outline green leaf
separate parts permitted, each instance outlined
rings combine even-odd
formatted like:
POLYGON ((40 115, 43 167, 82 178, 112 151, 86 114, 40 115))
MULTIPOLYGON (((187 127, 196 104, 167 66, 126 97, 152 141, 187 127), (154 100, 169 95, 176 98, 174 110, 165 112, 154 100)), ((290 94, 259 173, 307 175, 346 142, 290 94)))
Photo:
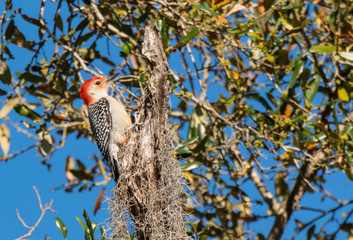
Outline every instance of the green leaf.
POLYGON ((157 23, 157 24, 162 36, 162 41, 164 49, 168 48, 169 44, 168 30, 165 19, 164 17, 163 20, 159 20, 157 23))
POLYGON ((133 32, 130 25, 123 24, 119 19, 115 12, 113 11, 112 13, 113 25, 121 31, 126 33, 131 36, 133 36, 133 32))
POLYGON ((134 45, 131 43, 127 43, 129 44, 124 44, 122 47, 122 51, 120 52, 120 56, 123 57, 125 57, 129 55, 131 51, 132 50, 134 49, 134 45))
POLYGON ((349 180, 353 181, 353 175, 351 171, 348 169, 346 169, 344 170, 349 180))
POLYGON ((212 225, 207 225, 200 234, 201 235, 200 240, 203 235, 205 237, 202 239, 207 239, 208 238, 208 234, 211 228, 215 227, 211 224, 212 225))
POLYGON ((314 233, 315 229, 315 225, 311 226, 307 231, 307 240, 310 240, 314 233))
POLYGON ((12 0, 5 0, 6 6, 6 8, 12 10, 12 0))
POLYGON ((270 105, 265 99, 266 98, 264 98, 257 93, 249 93, 251 94, 246 94, 245 97, 249 99, 255 100, 262 104, 266 109, 268 111, 272 111, 272 109, 270 105))
POLYGON ((14 106, 14 110, 19 114, 30 119, 34 121, 38 121, 41 120, 41 116, 37 113, 32 110, 25 105, 23 104, 18 104, 14 106))
POLYGON ((304 67, 304 61, 300 59, 296 59, 295 62, 294 70, 292 76, 292 77, 289 83, 288 87, 289 89, 293 87, 298 77, 302 72, 304 67))
POLYGON ((206 3, 208 2, 203 2, 199 4, 192 4, 192 6, 201 10, 212 16, 217 18, 218 16, 217 12, 216 12, 211 9, 210 8, 208 4, 206 3))
POLYGON ((94 32, 89 32, 91 33, 88 33, 84 35, 83 35, 77 39, 75 44, 77 45, 75 46, 79 46, 81 45, 87 41, 93 36, 97 33, 94 32))
POLYGON ((274 0, 265 0, 264 2, 265 10, 266 12, 269 8, 270 10, 271 5, 272 6, 274 2, 274 0))
POLYGON ((7 92, 1 89, 0 90, 0 96, 8 94, 7 93, 7 92))
POLYGON ((0 65, 0 79, 4 84, 9 85, 11 84, 11 80, 12 78, 11 73, 6 63, 5 62, 1 62, 0 65))
POLYGON ((108 240, 106 231, 103 226, 100 226, 101 238, 101 240, 108 240))
MULTIPOLYGON (((351 232, 353 228, 353 223, 347 222, 349 223, 344 223, 340 226, 340 230, 341 229, 346 232, 348 233, 352 233, 351 232)), ((347 239, 349 240, 350 238, 348 237, 347 239)))
POLYGON ((275 192, 276 196, 281 198, 281 200, 285 200, 288 196, 289 192, 289 188, 286 182, 285 181, 285 174, 280 172, 281 173, 278 173, 275 179, 275 192))
POLYGON ((83 0, 84 3, 88 5, 91 5, 91 0, 83 0))
POLYGON ((39 20, 34 18, 28 17, 27 15, 23 14, 21 14, 22 18, 26 21, 37 26, 41 27, 41 24, 39 20))
POLYGON ((290 64, 289 63, 289 51, 287 50, 282 50, 282 49, 278 51, 278 64, 282 66, 290 64))
POLYGON ((201 139, 203 139, 206 135, 206 130, 205 125, 207 122, 207 114, 200 106, 196 106, 194 110, 192 111, 190 123, 189 128, 188 138, 192 138, 196 136, 197 136, 201 139))
POLYGON ((197 154, 200 152, 202 152, 204 149, 205 151, 206 145, 209 139, 208 136, 206 136, 203 138, 202 139, 194 149, 191 150, 197 154))
POLYGON ((63 22, 61 17, 58 13, 55 17, 55 19, 54 19, 56 27, 58 27, 58 28, 62 33, 63 31, 63 22))
POLYGON ((346 135, 350 133, 352 131, 353 127, 352 125, 345 125, 344 129, 342 130, 341 135, 346 135))
POLYGON ((33 83, 46 82, 46 79, 44 77, 33 74, 29 72, 26 72, 22 74, 18 77, 22 80, 24 80, 24 81, 33 83))
POLYGON ((200 240, 207 240, 209 236, 206 234, 202 234, 199 239, 200 240))
POLYGON ((199 30, 199 28, 194 28, 190 33, 186 35, 183 39, 176 44, 173 48, 174 49, 180 48, 184 46, 190 41, 198 34, 199 30))
POLYGON ((82 20, 77 26, 75 30, 78 31, 83 29, 89 24, 89 20, 85 18, 85 19, 82 20))
POLYGON ((91 48, 79 48, 78 47, 77 52, 79 55, 81 57, 88 61, 92 61, 92 60, 96 59, 96 56, 98 53, 95 49, 90 47, 91 48))
POLYGON ((303 5, 303 3, 291 3, 287 5, 280 9, 286 10, 289 10, 297 8, 301 8, 303 5))
POLYGON ((11 19, 7 27, 5 32, 5 36, 6 40, 10 39, 13 36, 15 29, 14 21, 15 20, 11 19))
POLYGON ((86 227, 83 222, 79 217, 76 217, 76 218, 85 232, 86 228, 86 227))
POLYGON ((310 78, 311 74, 311 73, 310 69, 306 68, 305 67, 299 77, 300 81, 305 84, 306 84, 307 80, 310 78))
POLYGON ((67 239, 67 228, 64 224, 60 218, 56 217, 55 216, 55 221, 56 225, 65 239, 67 239))
POLYGON ((52 146, 52 144, 51 144, 45 139, 41 141, 40 144, 40 151, 43 155, 47 155, 51 150, 52 146))
POLYGON ((11 53, 9 49, 6 45, 0 45, 0 50, 1 50, 5 53, 7 54, 9 59, 14 59, 14 57, 11 53))
POLYGON ((259 233, 256 235, 256 240, 266 240, 266 239, 263 234, 259 233))
POLYGON ((353 61, 353 52, 339 52, 339 55, 344 58, 350 61, 353 61))
POLYGON ((310 81, 304 92, 304 98, 305 104, 307 104, 311 102, 314 98, 319 88, 320 80, 320 78, 317 74, 311 82, 310 81))
POLYGON ((82 181, 85 180, 92 181, 94 180, 93 176, 88 173, 87 171, 78 169, 74 169, 70 170, 71 173, 80 180, 82 181))
POLYGON ((339 102, 338 105, 339 109, 349 118, 351 122, 353 122, 353 118, 351 117, 349 112, 348 111, 345 107, 343 103, 341 102, 339 102))
POLYGON ((186 226, 186 232, 188 236, 192 236, 193 234, 192 228, 191 230, 190 228, 186 226))
POLYGON ((187 220, 187 221, 190 225, 192 228, 193 233, 196 233, 197 231, 196 227, 195 227, 194 223, 190 222, 192 221, 187 220))
POLYGON ((94 239, 94 232, 97 225, 95 223, 95 225, 91 223, 91 221, 85 209, 83 209, 84 213, 83 211, 83 215, 86 221, 86 224, 88 228, 85 229, 88 230, 86 229, 90 230, 88 231, 91 238, 92 239, 94 239))
POLYGON ((192 162, 191 162, 183 164, 180 167, 181 171, 189 171, 199 168, 202 164, 202 162, 196 161, 192 162))
POLYGON ((112 14, 113 24, 118 30, 123 31, 123 25, 120 21, 118 17, 114 11, 112 11, 112 14))
POLYGON ((334 46, 320 46, 316 45, 318 46, 314 46, 310 48, 309 47, 309 52, 314 53, 330 53, 334 52, 335 48, 334 46))
POLYGON ((53 143, 53 139, 49 132, 46 130, 42 130, 39 134, 39 135, 41 139, 39 148, 40 152, 44 155, 46 155, 51 151, 53 143))
POLYGON ((115 63, 113 62, 108 58, 104 56, 100 56, 100 59, 105 63, 113 67, 117 66, 115 65, 117 64, 113 64, 115 63))
POLYGON ((142 74, 140 74, 139 79, 140 82, 143 88, 144 89, 145 89, 147 85, 146 84, 146 83, 142 74))
POLYGON ((179 143, 176 147, 178 149, 182 148, 191 144, 197 141, 199 138, 200 137, 196 136, 191 138, 190 138, 183 142, 179 143))

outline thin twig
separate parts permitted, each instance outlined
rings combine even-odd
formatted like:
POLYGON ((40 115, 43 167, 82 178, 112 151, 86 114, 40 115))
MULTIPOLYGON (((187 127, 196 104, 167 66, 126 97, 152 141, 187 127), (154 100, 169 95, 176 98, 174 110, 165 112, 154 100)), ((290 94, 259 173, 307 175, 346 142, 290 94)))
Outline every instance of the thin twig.
POLYGON ((101 76, 101 75, 91 69, 88 68, 83 59, 79 56, 77 52, 76 52, 70 47, 66 45, 57 38, 49 29, 46 25, 46 23, 42 20, 39 21, 41 25, 54 41, 59 44, 62 48, 70 52, 80 64, 84 71, 85 71, 95 76, 101 76))
POLYGON ((43 218, 45 214, 48 210, 53 212, 55 213, 56 211, 51 208, 52 206, 53 200, 51 200, 49 204, 47 202, 44 207, 43 207, 41 199, 39 194, 35 186, 33 186, 33 187, 38 199, 39 205, 41 212, 41 214, 36 223, 31 227, 29 227, 21 217, 19 212, 17 208, 16 211, 16 213, 19 220, 25 228, 29 229, 28 233, 25 234, 16 239, 17 240, 21 240, 31 236, 35 229, 36 229, 43 218))

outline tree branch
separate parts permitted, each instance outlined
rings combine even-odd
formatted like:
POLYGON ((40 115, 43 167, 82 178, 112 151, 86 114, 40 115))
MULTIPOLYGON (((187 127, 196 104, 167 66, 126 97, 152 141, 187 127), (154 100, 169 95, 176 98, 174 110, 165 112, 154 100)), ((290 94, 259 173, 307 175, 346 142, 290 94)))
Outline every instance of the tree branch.
POLYGON ((25 228, 29 229, 28 233, 25 234, 16 239, 17 240, 21 240, 26 238, 32 235, 32 234, 42 220, 45 214, 48 210, 53 212, 55 213, 56 211, 52 209, 53 200, 51 200, 49 204, 46 203, 44 207, 43 207, 40 196, 35 186, 33 186, 33 187, 38 199, 39 205, 41 212, 41 214, 38 219, 36 223, 31 227, 29 227, 21 217, 19 212, 17 208, 16 211, 16 213, 19 220, 25 228))

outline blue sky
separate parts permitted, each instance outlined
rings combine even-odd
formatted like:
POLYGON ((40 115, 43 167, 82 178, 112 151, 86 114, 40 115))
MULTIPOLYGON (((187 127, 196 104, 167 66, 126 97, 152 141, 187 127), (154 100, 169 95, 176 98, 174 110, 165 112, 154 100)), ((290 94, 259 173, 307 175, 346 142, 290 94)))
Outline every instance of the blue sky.
MULTIPOLYGON (((36 156, 36 150, 31 150, 12 159, 7 162, 0 162, 0 177, 2 196, 0 199, 0 239, 14 239, 19 237, 28 232, 21 224, 16 215, 16 209, 18 209, 22 217, 29 226, 33 226, 41 214, 36 196, 32 186, 36 186, 41 197, 42 203, 49 203, 53 198, 54 200, 52 207, 58 213, 47 212, 44 218, 38 227, 29 239, 43 239, 46 233, 53 239, 64 239, 55 224, 55 217, 59 217, 68 228, 68 235, 69 239, 82 239, 84 235, 81 227, 76 219, 78 217, 82 218, 83 209, 84 207, 93 221, 103 225, 109 214, 106 201, 102 202, 101 210, 97 212, 96 216, 92 216, 95 202, 102 188, 95 188, 91 191, 66 193, 62 190, 52 191, 53 188, 60 187, 62 183, 67 181, 64 173, 66 157, 70 155, 75 158, 83 160, 89 166, 93 152, 100 156, 99 150, 93 142, 85 139, 78 140, 69 134, 65 147, 57 151, 50 160, 52 167, 50 171, 41 163, 41 159, 36 156)), ((7 62, 14 77, 16 71, 22 71, 32 54, 17 47, 12 45, 11 50, 16 59, 7 62)), ((35 18, 38 16, 41 1, 18 1, 14 0, 13 5, 14 9, 21 7, 22 13, 35 18)), ((17 130, 9 125, 11 137, 10 154, 29 145, 29 139, 24 135, 15 131, 17 130)), ((35 38, 39 37, 37 32, 31 33, 31 25, 17 17, 15 23, 19 25, 26 35, 35 38)), ((44 18, 50 23, 55 8, 46 7, 44 18)), ((9 115, 10 119, 15 122, 23 119, 13 111, 9 115)), ((114 185, 112 181, 107 185, 107 194, 110 195, 109 191, 114 185)), ((4 8, 4 2, 0 1, 0 11, 2 12, 4 8)), ((83 102, 79 100, 75 104, 79 108, 83 102)), ((0 83, 0 89, 10 89, 0 83)), ((55 6, 55 3, 47 3, 47 6, 55 6)), ((0 98, 1 102, 6 100, 4 98, 0 98)), ((90 75, 84 74, 85 79, 90 75)), ((67 5, 64 1, 63 5, 67 5)), ((0 119, 0 123, 4 122, 0 119)))

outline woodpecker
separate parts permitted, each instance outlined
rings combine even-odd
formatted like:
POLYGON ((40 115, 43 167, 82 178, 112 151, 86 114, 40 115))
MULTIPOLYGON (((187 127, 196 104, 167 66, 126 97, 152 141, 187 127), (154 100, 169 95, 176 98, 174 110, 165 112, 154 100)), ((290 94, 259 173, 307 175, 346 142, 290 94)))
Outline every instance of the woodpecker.
POLYGON ((108 92, 110 84, 114 79, 116 75, 108 79, 100 77, 94 77, 88 80, 82 85, 80 93, 81 98, 88 107, 89 120, 92 132, 98 147, 103 156, 104 160, 110 168, 115 181, 116 183, 119 177, 117 159, 117 154, 121 145, 125 143, 128 137, 128 128, 132 125, 130 117, 121 103, 116 99, 108 95, 108 92))

